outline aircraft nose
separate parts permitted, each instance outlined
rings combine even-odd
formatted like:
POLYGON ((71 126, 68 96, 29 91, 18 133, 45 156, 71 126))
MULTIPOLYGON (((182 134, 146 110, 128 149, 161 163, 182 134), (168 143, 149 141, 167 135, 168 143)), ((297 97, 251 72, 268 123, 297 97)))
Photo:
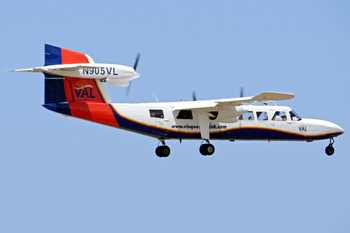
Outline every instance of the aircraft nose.
POLYGON ((339 135, 345 133, 345 130, 338 125, 330 122, 328 122, 328 127, 330 132, 331 131, 335 133, 338 133, 339 135))
POLYGON ((345 130, 339 126, 337 126, 339 131, 340 133, 341 131, 341 134, 345 133, 345 130))

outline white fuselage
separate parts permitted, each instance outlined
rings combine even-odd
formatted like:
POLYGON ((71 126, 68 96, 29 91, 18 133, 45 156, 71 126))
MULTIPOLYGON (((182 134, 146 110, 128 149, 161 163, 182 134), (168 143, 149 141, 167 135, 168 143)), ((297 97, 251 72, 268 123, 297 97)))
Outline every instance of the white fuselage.
MULTIPOLYGON (((207 112, 213 113, 218 112, 217 119, 211 118, 208 125, 210 135, 210 139, 227 140, 299 140, 310 141, 328 138, 339 135, 345 131, 336 124, 324 120, 306 119, 302 119, 292 112, 292 108, 280 106, 266 106, 244 105, 236 108, 232 118, 227 118, 223 120, 217 120, 220 114, 220 107, 207 108, 207 112), (281 116, 275 116, 277 111, 281 116), (237 109, 241 112, 237 116, 237 109), (243 114, 243 117, 238 116, 243 114)), ((200 135, 201 129, 197 110, 175 110, 178 109, 184 109, 186 105, 190 105, 194 102, 179 102, 175 103, 124 104, 112 104, 112 105, 122 120, 120 126, 125 129, 135 131, 159 138, 171 139, 175 138, 188 139, 200 139, 200 135), (192 114, 191 118, 182 114, 192 114), (156 115, 151 115, 153 111, 156 115)))

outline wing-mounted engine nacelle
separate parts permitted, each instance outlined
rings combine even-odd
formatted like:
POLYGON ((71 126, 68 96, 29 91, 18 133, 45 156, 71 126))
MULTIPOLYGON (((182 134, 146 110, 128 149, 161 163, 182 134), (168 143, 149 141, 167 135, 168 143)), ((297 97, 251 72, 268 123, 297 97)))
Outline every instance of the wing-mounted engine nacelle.
POLYGON ((219 122, 228 123, 234 123, 238 121, 238 117, 246 112, 247 112, 247 110, 243 110, 242 106, 236 106, 234 107, 224 107, 220 108, 220 106, 218 111, 213 111, 209 112, 214 116, 212 117, 208 117, 211 119, 209 120, 214 120, 219 122))

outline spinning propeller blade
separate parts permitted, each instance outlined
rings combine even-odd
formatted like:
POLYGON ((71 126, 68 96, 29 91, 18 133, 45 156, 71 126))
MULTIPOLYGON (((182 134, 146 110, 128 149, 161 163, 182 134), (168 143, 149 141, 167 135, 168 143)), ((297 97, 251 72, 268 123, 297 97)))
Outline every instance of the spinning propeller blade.
MULTIPOLYGON (((134 64, 133 69, 136 71, 140 57, 141 56, 140 53, 138 53, 134 64)), ((126 96, 129 96, 131 86, 132 80, 129 82, 129 85, 126 92, 126 96)))
POLYGON ((193 101, 196 101, 197 99, 195 90, 194 92, 193 90, 192 95, 193 101))
POLYGON ((126 95, 128 98, 129 94, 131 85, 131 80, 129 83, 129 86, 127 88, 126 95))
POLYGON ((141 53, 138 53, 134 64, 134 67, 133 67, 135 71, 136 71, 139 60, 141 55, 139 54, 141 53))

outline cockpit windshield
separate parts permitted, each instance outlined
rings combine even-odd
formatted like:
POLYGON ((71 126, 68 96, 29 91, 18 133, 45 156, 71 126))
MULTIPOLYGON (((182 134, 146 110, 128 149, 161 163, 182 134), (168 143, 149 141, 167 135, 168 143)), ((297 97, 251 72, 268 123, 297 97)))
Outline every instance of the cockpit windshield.
POLYGON ((293 110, 288 113, 290 113, 290 117, 292 121, 299 121, 303 119, 293 110))

